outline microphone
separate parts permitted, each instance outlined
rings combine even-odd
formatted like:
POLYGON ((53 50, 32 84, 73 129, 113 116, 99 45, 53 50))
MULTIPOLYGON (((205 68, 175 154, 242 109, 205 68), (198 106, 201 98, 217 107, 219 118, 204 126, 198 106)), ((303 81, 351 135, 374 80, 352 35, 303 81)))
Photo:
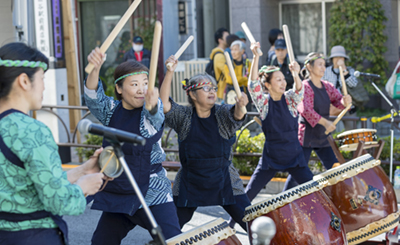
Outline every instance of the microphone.
POLYGON ((365 73, 357 71, 355 71, 354 74, 355 77, 359 77, 360 75, 363 76, 370 77, 378 79, 380 78, 380 75, 375 74, 365 73))
POLYGON ((91 133, 96 135, 103 136, 107 139, 112 141, 116 141, 120 143, 125 142, 134 144, 145 145, 146 141, 146 139, 142 137, 132 133, 117 129, 96 124, 87 119, 83 119, 78 125, 78 130, 83 134, 91 133))
POLYGON ((254 220, 254 221, 251 226, 252 238, 252 244, 255 245, 269 245, 276 232, 276 227, 274 221, 270 218, 265 216, 261 216, 254 220))

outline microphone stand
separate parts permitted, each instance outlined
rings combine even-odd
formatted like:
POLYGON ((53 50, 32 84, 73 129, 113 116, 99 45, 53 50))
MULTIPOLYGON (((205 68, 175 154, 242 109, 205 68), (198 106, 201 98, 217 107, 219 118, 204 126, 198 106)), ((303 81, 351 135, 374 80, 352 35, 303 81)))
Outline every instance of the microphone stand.
POLYGON ((151 242, 151 244, 158 245, 167 245, 161 229, 159 225, 157 223, 147 204, 146 203, 144 198, 137 183, 134 178, 124 158, 124 154, 122 151, 121 144, 119 141, 107 138, 114 150, 114 152, 116 156, 119 160, 128 178, 132 185, 135 192, 138 197, 153 228, 152 227, 151 233, 153 237, 154 241, 151 242))
POLYGON ((390 127, 391 134, 390 153, 390 174, 389 178, 391 183, 393 183, 392 175, 393 169, 393 154, 394 136, 394 115, 397 111, 394 107, 394 106, 390 101, 378 87, 371 79, 370 77, 369 80, 373 86, 380 94, 390 106, 391 107, 390 112, 391 116, 390 127))

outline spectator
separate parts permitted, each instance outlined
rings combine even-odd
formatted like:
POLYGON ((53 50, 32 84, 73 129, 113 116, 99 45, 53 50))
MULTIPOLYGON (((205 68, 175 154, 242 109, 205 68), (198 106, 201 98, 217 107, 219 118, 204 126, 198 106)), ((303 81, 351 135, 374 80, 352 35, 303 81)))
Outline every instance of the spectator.
MULTIPOLYGON (((241 31, 238 31, 234 34, 237 35, 239 37, 239 41, 240 39, 245 45, 246 43, 246 38, 245 34, 241 31)), ((247 57, 248 57, 246 52, 244 52, 243 57, 243 59, 247 59, 247 57)))
POLYGON ((283 33, 280 29, 274 28, 275 29, 271 29, 269 33, 269 37, 268 38, 271 45, 270 49, 269 49, 267 58, 266 62, 268 62, 265 64, 269 65, 274 58, 275 54, 275 47, 274 45, 276 40, 279 39, 284 39, 283 33))
MULTIPOLYGON (((331 83, 332 83, 335 88, 342 94, 342 83, 340 77, 339 67, 341 66, 343 70, 344 78, 347 86, 353 88, 357 86, 358 82, 357 78, 354 75, 355 70, 351 66, 346 66, 345 62, 349 60, 349 58, 346 54, 345 48, 342 46, 334 46, 331 50, 331 54, 329 58, 332 65, 326 68, 325 74, 322 79, 331 83)), ((330 115, 337 115, 342 111, 331 105, 330 110, 330 115)))
POLYGON ((284 39, 277 39, 274 44, 275 48, 275 58, 273 59, 269 65, 274 66, 280 67, 280 71, 282 72, 285 77, 286 83, 287 83, 286 87, 286 91, 292 88, 293 88, 294 80, 290 70, 289 69, 289 59, 287 55, 287 50, 286 43, 284 39))
POLYGON ((239 40, 239 37, 237 35, 233 34, 230 35, 229 34, 226 38, 227 46, 228 47, 224 50, 229 53, 231 59, 232 59, 231 50, 230 45, 231 47, 231 45, 234 41, 239 40))
MULTIPOLYGON (((211 51, 210 58, 215 62, 213 62, 215 74, 215 78, 218 84, 218 89, 220 89, 219 86, 219 81, 223 81, 224 77, 223 71, 226 62, 224 54, 224 50, 228 47, 227 42, 227 37, 229 34, 228 30, 225 28, 220 28, 215 32, 214 36, 216 44, 217 42, 217 47, 216 47, 211 51)), ((221 97, 217 97, 221 100, 224 99, 221 97)))
MULTIPOLYGON (((246 93, 247 91, 248 72, 249 64, 248 60, 243 59, 243 55, 245 51, 245 45, 241 40, 236 40, 230 46, 232 54, 233 59, 232 60, 233 66, 237 80, 239 84, 241 91, 246 93)), ((230 76, 229 69, 226 63, 224 69, 225 78, 224 82, 226 86, 226 100, 225 100, 227 104, 234 104, 236 103, 235 99, 236 95, 232 82, 232 77, 230 76)), ((218 91, 219 96, 223 96, 223 92, 218 91)))
POLYGON ((132 47, 124 56, 124 61, 126 61, 132 59, 137 61, 141 63, 147 67, 148 68, 150 68, 150 60, 151 54, 149 50, 144 48, 143 45, 143 41, 142 37, 138 36, 135 36, 133 40, 132 47))

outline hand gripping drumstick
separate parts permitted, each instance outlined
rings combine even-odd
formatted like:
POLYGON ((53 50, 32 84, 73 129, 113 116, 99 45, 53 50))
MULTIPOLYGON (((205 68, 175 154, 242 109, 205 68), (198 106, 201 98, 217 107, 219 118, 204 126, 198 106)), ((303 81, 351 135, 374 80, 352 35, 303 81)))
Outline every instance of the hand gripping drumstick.
POLYGON ((287 25, 283 25, 283 30, 285 39, 288 52, 290 62, 291 64, 294 60, 295 61, 294 55, 292 47, 291 40, 289 32, 288 27, 287 25))
MULTIPOLYGON (((117 36, 128 20, 141 2, 143 0, 135 0, 130 6, 109 35, 101 46, 100 49, 101 53, 105 53, 108 49, 111 44, 117 36)), ((90 63, 86 66, 85 70, 88 74, 91 73, 94 67, 95 66, 91 63, 90 63)))
MULTIPOLYGON (((226 62, 228 66, 230 75, 232 79, 232 83, 236 92, 238 98, 239 100, 242 96, 239 85, 237 79, 237 78, 234 71, 233 65, 228 52, 224 52, 225 58, 226 58, 226 62)), ((248 113, 247 112, 247 110, 245 106, 242 106, 241 109, 244 114, 248 113)))
POLYGON ((160 21, 156 21, 154 31, 153 41, 151 57, 151 61, 149 71, 150 72, 149 76, 148 91, 152 91, 154 88, 156 76, 157 68, 158 57, 159 53, 160 43, 161 38, 162 26, 160 21))
MULTIPOLYGON (((353 104, 348 104, 346 108, 340 113, 334 121, 333 124, 336 125, 346 113, 350 108, 352 105, 353 104)), ((326 135, 330 133, 326 131, 325 132, 326 135)))
POLYGON ((255 116, 254 118, 253 116, 253 120, 258 124, 261 126, 262 126, 262 123, 259 117, 255 116))
POLYGON ((346 96, 348 94, 347 91, 347 87, 344 77, 343 70, 342 66, 339 66, 340 76, 342 84, 342 91, 344 96, 346 96))
MULTIPOLYGON (((175 54, 176 55, 174 55, 177 60, 179 59, 179 58, 186 49, 194 39, 194 37, 192 34, 179 49, 175 54)), ((173 63, 167 63, 167 68, 169 68, 173 66, 173 63)))
MULTIPOLYGON (((101 170, 100 173, 103 173, 105 170, 107 166, 111 160, 114 155, 114 152, 112 152, 109 158, 106 163, 101 170)), ((89 196, 87 195, 89 194, 85 194, 85 197, 89 196)))
MULTIPOLYGON (((250 42, 250 43, 254 43, 256 42, 254 37, 253 36, 246 23, 244 22, 242 22, 241 26, 244 31, 250 42)), ((257 53, 258 53, 260 57, 261 55, 262 57, 263 53, 260 48, 257 48, 257 53)))

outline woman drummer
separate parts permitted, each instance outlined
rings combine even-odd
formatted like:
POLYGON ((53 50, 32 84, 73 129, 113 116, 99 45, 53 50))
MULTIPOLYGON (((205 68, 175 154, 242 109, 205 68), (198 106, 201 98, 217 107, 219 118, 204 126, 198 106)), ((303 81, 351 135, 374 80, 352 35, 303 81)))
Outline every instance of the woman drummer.
MULTIPOLYGON (((114 74, 115 82, 115 93, 117 100, 105 95, 102 83, 99 79, 99 72, 103 62, 103 55, 97 47, 88 57, 88 61, 92 63, 95 67, 88 77, 85 84, 85 100, 92 114, 104 125, 130 132, 146 138, 146 146, 136 146, 125 142, 122 148, 127 163, 156 221, 161 228, 166 240, 181 233, 175 206, 173 202, 171 184, 162 165, 165 160, 165 154, 161 147, 161 138, 163 131, 164 116, 162 103, 158 96, 158 88, 147 92, 148 76, 148 68, 135 60, 129 60, 117 66, 114 74)), ((120 244, 122 240, 137 224, 151 232, 152 226, 145 212, 126 175, 123 174, 112 182, 108 183, 104 189, 95 195, 92 209, 103 210, 102 215, 92 238, 92 244, 120 244)), ((103 141, 103 146, 109 145, 107 141, 103 141)))
POLYGON ((86 207, 85 194, 93 195, 101 188, 103 174, 98 172, 97 157, 102 150, 96 151, 93 158, 78 167, 63 173, 57 145, 49 128, 43 123, 28 116, 29 110, 39 110, 42 106, 44 83, 44 74, 48 66, 48 60, 41 52, 22 43, 10 43, 0 48, 0 190, 0 244, 47 244, 56 245, 67 244, 67 225, 60 215, 78 215, 83 213, 86 207))
POLYGON ((232 165, 232 146, 235 142, 236 132, 244 122, 246 116, 240 108, 247 105, 248 101, 247 97, 243 92, 241 98, 237 100, 235 105, 221 105, 215 104, 217 97, 217 87, 215 79, 206 74, 196 75, 183 83, 187 94, 190 105, 186 106, 179 105, 169 98, 172 78, 178 61, 172 56, 166 61, 175 64, 167 72, 161 87, 161 98, 164 104, 164 112, 166 116, 166 124, 177 132, 179 145, 179 155, 182 166, 176 177, 173 189, 174 200, 177 207, 179 220, 181 227, 191 219, 198 206, 221 205, 246 231, 246 225, 242 220, 245 208, 251 204, 244 192, 243 184, 237 171, 232 165))
MULTIPOLYGON (((325 131, 330 132, 334 131, 336 127, 329 119, 330 105, 342 110, 352 102, 350 95, 342 96, 340 93, 331 83, 321 80, 325 73, 325 60, 322 54, 313 52, 308 54, 305 60, 303 71, 305 71, 303 84, 304 88, 304 100, 299 104, 298 108, 300 115, 298 137, 303 150, 306 162, 309 161, 312 149, 315 152, 324 165, 326 169, 332 168, 333 164, 338 161, 327 139, 328 135, 325 134, 325 131)), ((296 184, 292 179, 289 175, 284 190, 294 187, 296 184)))
POLYGON ((301 146, 297 138, 298 126, 298 113, 296 108, 298 104, 303 98, 304 90, 299 75, 300 67, 297 62, 293 62, 289 65, 289 69, 295 74, 293 88, 285 92, 286 86, 285 77, 278 67, 272 66, 264 66, 258 71, 259 54, 256 50, 260 47, 259 43, 254 43, 250 46, 253 53, 253 60, 248 87, 249 91, 254 103, 260 114, 262 122, 262 128, 266 139, 263 151, 263 155, 252 176, 246 188, 246 193, 250 200, 254 199, 259 192, 274 176, 277 171, 289 171, 300 184, 311 180, 313 176, 305 160, 301 146), (262 89, 262 84, 268 90, 268 94, 265 94, 262 89))

